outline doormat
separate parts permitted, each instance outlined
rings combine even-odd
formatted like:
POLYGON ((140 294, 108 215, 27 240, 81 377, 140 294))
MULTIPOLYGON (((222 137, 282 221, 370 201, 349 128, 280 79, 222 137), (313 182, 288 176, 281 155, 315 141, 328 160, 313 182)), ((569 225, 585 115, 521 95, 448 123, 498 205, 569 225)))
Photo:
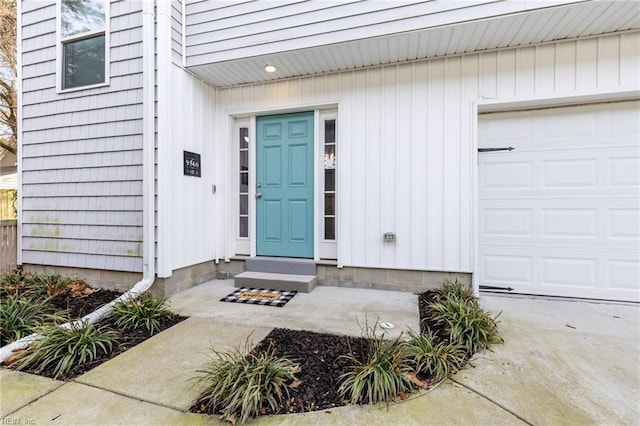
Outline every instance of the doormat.
POLYGON ((284 291, 271 289, 253 288, 242 287, 237 289, 230 294, 220 299, 220 301, 227 302, 251 304, 264 305, 269 306, 282 307, 297 294, 297 291, 284 291))

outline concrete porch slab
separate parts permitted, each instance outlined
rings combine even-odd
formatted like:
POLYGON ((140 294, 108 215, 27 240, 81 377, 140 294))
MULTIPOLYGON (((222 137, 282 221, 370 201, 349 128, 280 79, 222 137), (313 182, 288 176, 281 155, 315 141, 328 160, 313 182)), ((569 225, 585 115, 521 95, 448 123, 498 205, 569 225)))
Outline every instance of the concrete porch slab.
MULTIPOLYGON (((376 291, 361 289, 319 286, 310 294, 299 293, 283 307, 275 307, 223 302, 218 300, 235 290, 232 280, 214 280, 174 295, 170 300, 172 309, 183 315, 201 318, 210 318, 221 324, 242 324, 248 327, 276 327, 360 336, 367 322, 371 327, 376 322, 391 322, 395 325, 394 329, 384 332, 391 336, 396 336, 410 327, 415 330, 419 329, 418 306, 417 296, 410 293, 390 291, 376 291)), ((378 327, 377 332, 384 331, 378 327)))

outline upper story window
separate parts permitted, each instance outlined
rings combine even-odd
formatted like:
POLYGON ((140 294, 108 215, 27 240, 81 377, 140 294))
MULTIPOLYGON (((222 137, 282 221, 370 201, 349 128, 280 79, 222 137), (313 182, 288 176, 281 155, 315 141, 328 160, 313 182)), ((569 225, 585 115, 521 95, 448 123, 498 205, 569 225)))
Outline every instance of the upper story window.
POLYGON ((60 33, 62 66, 61 67, 61 90, 72 89, 103 84, 107 83, 107 76, 106 67, 107 63, 106 36, 107 9, 106 0, 61 0, 60 19, 60 33))

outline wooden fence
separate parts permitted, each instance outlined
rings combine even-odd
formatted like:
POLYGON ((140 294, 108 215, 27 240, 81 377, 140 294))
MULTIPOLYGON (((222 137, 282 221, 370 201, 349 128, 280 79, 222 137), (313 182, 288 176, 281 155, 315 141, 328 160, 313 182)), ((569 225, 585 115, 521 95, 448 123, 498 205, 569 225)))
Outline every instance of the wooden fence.
POLYGON ((4 220, 0 222, 0 273, 6 273, 11 271, 16 268, 17 264, 17 220, 4 220))

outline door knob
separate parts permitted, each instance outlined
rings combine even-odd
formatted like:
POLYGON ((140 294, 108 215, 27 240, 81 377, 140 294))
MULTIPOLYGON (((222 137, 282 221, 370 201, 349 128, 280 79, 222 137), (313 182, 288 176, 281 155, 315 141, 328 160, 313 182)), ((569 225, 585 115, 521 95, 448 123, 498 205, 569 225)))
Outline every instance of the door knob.
POLYGON ((262 194, 258 192, 255 194, 255 198, 257 199, 262 197, 262 194))

